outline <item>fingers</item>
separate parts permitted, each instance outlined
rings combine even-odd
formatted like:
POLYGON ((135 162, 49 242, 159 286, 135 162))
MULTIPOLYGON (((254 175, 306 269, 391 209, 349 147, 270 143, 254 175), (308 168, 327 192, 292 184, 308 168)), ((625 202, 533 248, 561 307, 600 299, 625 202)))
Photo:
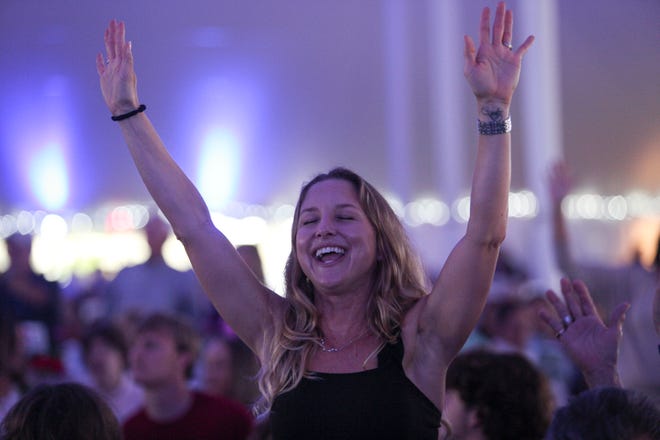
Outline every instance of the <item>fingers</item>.
POLYGON ((133 62, 132 47, 132 42, 130 41, 126 43, 125 48, 125 57, 128 64, 132 66, 133 62))
POLYGON ((464 73, 468 73, 476 62, 476 48, 474 42, 470 36, 466 35, 465 34, 464 39, 464 73))
POLYGON ((616 306, 611 315, 609 322, 609 328, 617 328, 620 332, 622 329, 622 327, 625 320, 625 314, 630 307, 630 304, 626 303, 623 303, 616 306))
POLYGON ((579 298, 574 289, 573 283, 566 278, 562 278, 560 282, 562 291, 568 310, 569 315, 574 320, 582 316, 583 316, 582 310, 580 304, 579 298))
POLYGON ((105 31, 104 36, 104 42, 106 51, 106 55, 109 59, 114 57, 114 46, 115 45, 111 44, 112 36, 111 27, 112 29, 114 20, 111 20, 108 26, 105 31))
POLYGON ((597 315, 597 311, 592 298, 587 287, 583 281, 579 280, 575 280, 572 284, 575 292, 577 296, 580 303, 582 313, 586 316, 593 315, 597 315))
MULTIPOLYGON (((490 14, 490 9, 486 6, 482 11, 479 30, 479 42, 480 46, 491 45, 495 47, 499 46, 503 46, 508 49, 512 50, 513 26, 513 11, 507 10, 504 2, 498 2, 492 27, 492 35, 491 37, 490 14)), ((522 58, 530 48, 534 40, 534 36, 528 36, 523 43, 514 53, 517 57, 522 58)))
POLYGON ((105 31, 104 40, 106 50, 107 58, 111 60, 125 53, 125 24, 114 19, 112 19, 105 31))
POLYGON ((125 24, 122 22, 118 22, 116 27, 115 52, 118 55, 123 55, 125 52, 125 24))
POLYGON ((523 43, 514 53, 522 58, 529 49, 534 41, 535 37, 531 35, 527 37, 527 38, 523 43))
POLYGON ((512 38, 513 18, 513 12, 510 10, 506 10, 504 18, 504 24, 503 33, 500 41, 504 44, 507 43, 511 44, 513 37, 512 38))
POLYGON ((486 6, 482 11, 481 19, 480 24, 479 41, 480 45, 489 44, 490 40, 490 9, 486 6))
POLYGON ((552 321, 551 327, 556 331, 558 331, 565 326, 565 323, 561 323, 564 317, 570 317, 569 311, 566 305, 562 302, 554 291, 549 290, 545 293, 547 298, 555 310, 557 315, 560 319, 551 318, 553 322, 552 321))
POLYGON ((98 53, 96 57, 96 66, 99 76, 103 75, 103 74, 105 70, 105 65, 102 53, 98 53))
POLYGON ((537 313, 540 317, 553 331, 557 337, 561 336, 561 333, 563 333, 564 327, 563 323, 544 309, 542 309, 537 313))
MULTIPOLYGON (((495 17, 493 22, 492 43, 494 45, 501 45, 503 41, 504 26, 505 18, 505 6, 503 2, 501 2, 497 5, 495 17)), ((510 40, 506 40, 506 41, 510 43, 510 40)))

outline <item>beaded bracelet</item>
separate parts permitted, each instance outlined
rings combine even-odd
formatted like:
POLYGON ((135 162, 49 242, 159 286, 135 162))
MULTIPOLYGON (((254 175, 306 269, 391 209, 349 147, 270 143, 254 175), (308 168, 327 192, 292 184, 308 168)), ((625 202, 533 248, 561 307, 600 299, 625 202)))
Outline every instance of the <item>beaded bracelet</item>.
POLYGON ((511 122, 511 116, 504 120, 484 122, 478 119, 478 131, 480 135, 494 135, 505 134, 511 132, 512 125, 511 122))
POLYGON ((111 116, 112 121, 120 121, 131 117, 137 114, 146 110, 146 105, 142 104, 140 104, 138 108, 127 113, 115 116, 111 116))

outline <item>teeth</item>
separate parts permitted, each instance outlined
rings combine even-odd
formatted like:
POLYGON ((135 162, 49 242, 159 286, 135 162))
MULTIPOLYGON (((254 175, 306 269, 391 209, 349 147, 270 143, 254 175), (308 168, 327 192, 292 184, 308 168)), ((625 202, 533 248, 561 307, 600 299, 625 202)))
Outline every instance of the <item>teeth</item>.
POLYGON ((336 253, 342 255, 345 253, 344 249, 337 247, 332 247, 328 246, 330 247, 324 247, 317 250, 315 254, 316 258, 320 258, 326 254, 332 253, 336 253))

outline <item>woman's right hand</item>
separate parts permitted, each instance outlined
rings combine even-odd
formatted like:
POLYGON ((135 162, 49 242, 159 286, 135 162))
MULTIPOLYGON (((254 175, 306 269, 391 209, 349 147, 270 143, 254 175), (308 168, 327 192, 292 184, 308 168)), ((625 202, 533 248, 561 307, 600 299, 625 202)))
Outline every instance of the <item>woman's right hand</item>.
POLYGON ((134 69, 131 42, 125 42, 125 26, 123 22, 119 22, 113 19, 109 24, 105 32, 104 39, 106 51, 106 59, 101 53, 97 54, 96 63, 97 71, 99 75, 102 94, 109 109, 113 115, 120 115, 137 109, 140 104, 137 94, 137 80, 134 69))

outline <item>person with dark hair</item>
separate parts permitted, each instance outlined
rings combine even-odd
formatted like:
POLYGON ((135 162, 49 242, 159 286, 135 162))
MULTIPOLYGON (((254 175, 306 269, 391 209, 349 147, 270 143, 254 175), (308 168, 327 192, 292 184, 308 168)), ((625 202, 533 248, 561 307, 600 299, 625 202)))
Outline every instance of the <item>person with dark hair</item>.
POLYGON ((151 314, 138 326, 136 338, 130 350, 130 363, 134 379, 145 391, 144 406, 124 422, 123 431, 126 440, 157 440, 165 438, 175 440, 218 438, 233 440, 245 440, 252 429, 252 416, 240 403, 190 389, 187 382, 192 376, 194 366, 200 347, 200 339, 194 328, 175 316, 160 314, 151 314))
POLYGON ((456 245, 432 287, 397 215, 379 192, 356 173, 341 167, 319 175, 303 186, 293 216, 290 253, 285 270, 286 295, 284 299, 257 280, 229 240, 214 225, 208 207, 199 192, 167 151, 138 98, 131 43, 125 41, 125 24, 112 20, 105 33, 106 59, 99 53, 96 62, 105 103, 118 123, 143 182, 181 240, 204 289, 219 312, 236 333, 259 357, 262 366, 259 381, 265 408, 269 408, 273 439, 436 439, 440 422, 446 369, 474 327, 484 303, 507 226, 507 202, 510 183, 511 103, 518 82, 522 59, 534 40, 530 35, 515 51, 512 44, 513 14, 500 1, 491 24, 490 8, 484 8, 481 16, 478 48, 471 37, 465 36, 464 73, 476 99, 479 137, 471 196, 471 212, 465 235, 456 245))
POLYGON ((557 410, 546 436, 546 440, 660 440, 660 410, 646 395, 632 390, 615 387, 601 387, 588 390, 573 398, 569 404, 557 410))
POLYGON ((60 383, 58 384, 43 384, 34 388, 22 397, 12 408, 3 420, 0 426, 0 440, 113 440, 122 440, 122 435, 119 423, 112 411, 102 398, 93 390, 81 384, 75 383, 60 383))
POLYGON ((258 371, 258 364, 253 353, 238 338, 220 334, 215 334, 205 338, 196 370, 195 384, 198 389, 212 396, 220 396, 240 402, 248 408, 259 399, 255 378, 258 371))
POLYGON ((128 373, 128 346, 123 333, 117 326, 109 322, 97 322, 92 325, 82 337, 82 345, 85 364, 90 374, 92 388, 96 390, 110 405, 120 422, 136 411, 143 404, 143 392, 135 383, 128 373))
POLYGON ((26 325, 31 329, 30 334, 35 336, 28 343, 31 352, 30 354, 55 357, 59 355, 59 341, 57 335, 57 327, 60 322, 60 314, 59 307, 61 288, 57 282, 46 280, 43 275, 37 273, 32 269, 31 261, 33 236, 14 233, 5 239, 9 257, 10 265, 6 272, 0 275, 0 308, 11 314, 19 325, 26 325))
POLYGON ((543 373, 522 355, 513 353, 509 354, 497 353, 481 350, 472 350, 458 355, 450 365, 447 374, 447 390, 444 416, 449 423, 452 434, 450 438, 457 440, 503 440, 507 439, 526 440, 538 440, 542 439, 551 420, 554 407, 554 403, 549 383, 543 373))
POLYGON ((626 302, 615 305, 607 326, 598 314, 587 286, 580 280, 561 279, 563 302, 554 291, 548 291, 547 295, 554 308, 554 313, 546 310, 540 313, 542 319, 555 333, 567 353, 580 369, 590 389, 571 399, 567 405, 557 410, 547 434, 547 440, 660 440, 660 408, 644 393, 622 388, 618 370, 618 354, 626 312, 630 306, 626 302))

